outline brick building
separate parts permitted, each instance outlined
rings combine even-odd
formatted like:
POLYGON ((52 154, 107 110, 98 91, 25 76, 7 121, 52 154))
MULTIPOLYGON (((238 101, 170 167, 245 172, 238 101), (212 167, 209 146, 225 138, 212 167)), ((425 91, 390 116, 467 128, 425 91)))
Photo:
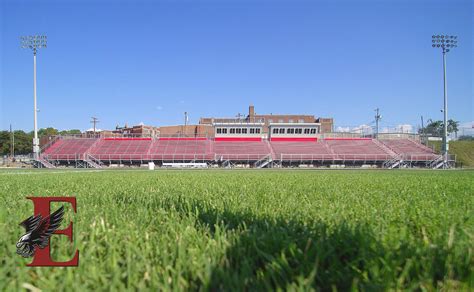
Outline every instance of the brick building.
POLYGON ((138 125, 130 127, 126 125, 122 127, 117 126, 115 130, 111 132, 113 133, 120 134, 127 136, 146 137, 155 137, 159 135, 160 133, 160 129, 159 127, 149 126, 141 124, 138 125))
POLYGON ((250 104, 248 115, 243 117, 233 118, 205 117, 200 119, 199 124, 206 125, 211 125, 214 123, 252 123, 259 122, 264 123, 263 129, 264 133, 268 133, 268 128, 271 123, 321 123, 321 133, 327 133, 333 131, 333 118, 317 118, 313 115, 282 114, 256 114, 254 106, 250 104))

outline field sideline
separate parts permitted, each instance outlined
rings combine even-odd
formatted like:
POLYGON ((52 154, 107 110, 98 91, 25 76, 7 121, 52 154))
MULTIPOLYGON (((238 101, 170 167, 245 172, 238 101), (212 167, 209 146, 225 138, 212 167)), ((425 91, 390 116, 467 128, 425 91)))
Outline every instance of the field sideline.
POLYGON ((452 171, 405 170, 397 171, 351 170, 312 171, 308 170, 185 170, 142 171, 138 170, 87 171, 0 170, 0 224, 3 231, 0 240, 1 263, 0 268, 0 291, 36 288, 44 290, 104 290, 147 289, 183 290, 282 289, 305 288, 320 290, 359 290, 415 289, 470 290, 474 289, 474 170, 452 171), (18 224, 33 213, 32 203, 24 197, 31 196, 77 196, 78 212, 75 216, 67 205, 67 221, 74 220, 75 247, 69 247, 66 238, 54 236, 52 241, 53 259, 68 260, 76 247, 80 252, 79 268, 29 268, 25 265, 31 261, 16 255, 15 243, 24 231, 18 224))

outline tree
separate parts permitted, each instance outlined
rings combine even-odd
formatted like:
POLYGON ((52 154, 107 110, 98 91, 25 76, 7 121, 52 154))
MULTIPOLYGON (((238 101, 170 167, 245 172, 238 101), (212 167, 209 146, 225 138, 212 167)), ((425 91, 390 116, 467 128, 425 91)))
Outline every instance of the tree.
MULTIPOLYGON (((15 155, 31 154, 32 150, 32 140, 34 136, 34 132, 32 131, 27 133, 21 130, 16 130, 18 131, 14 131, 15 141, 15 155)), ((70 134, 81 134, 81 131, 77 129, 65 130, 60 132, 56 129, 52 127, 42 128, 38 130, 38 136, 39 138, 61 134, 61 135, 70 134)), ((11 150, 11 136, 9 131, 0 131, 0 155, 9 155, 11 150)))
POLYGON ((59 132, 60 135, 72 135, 81 134, 82 132, 78 129, 73 129, 69 130, 64 130, 59 132))
POLYGON ((448 122, 448 133, 455 133, 455 137, 457 137, 457 134, 459 130, 459 122, 451 119, 449 119, 448 122))
MULTIPOLYGON (((25 133, 25 132, 21 130, 16 130, 18 131, 14 131, 15 141, 15 154, 28 154, 32 152, 32 141, 33 135, 29 133, 25 133)), ((11 141, 10 131, 0 131, 0 155, 7 155, 10 153, 11 141)))
POLYGON ((38 137, 40 138, 44 136, 54 136, 59 134, 59 131, 57 129, 50 127, 46 128, 42 128, 38 130, 38 137))
MULTIPOLYGON (((419 131, 420 134, 424 134, 434 136, 443 136, 444 134, 444 125, 443 121, 439 120, 437 121, 431 121, 425 128, 421 128, 419 131)), ((457 135, 459 124, 459 122, 451 119, 449 120, 448 121, 448 125, 447 129, 448 133, 453 133, 453 132, 457 135)))

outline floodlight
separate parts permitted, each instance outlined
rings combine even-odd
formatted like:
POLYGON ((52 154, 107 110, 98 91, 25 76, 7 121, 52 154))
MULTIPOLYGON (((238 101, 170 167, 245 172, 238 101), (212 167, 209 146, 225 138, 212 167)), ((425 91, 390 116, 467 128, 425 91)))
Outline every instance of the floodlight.
POLYGON ((447 106, 448 102, 447 95, 446 67, 446 54, 452 49, 457 47, 457 36, 453 35, 436 35, 436 44, 432 40, 432 48, 442 48, 443 62, 444 98, 444 107, 443 111, 444 117, 444 126, 443 149, 443 153, 444 167, 448 167, 448 149, 449 145, 448 142, 447 123, 448 119, 447 112, 447 106))
POLYGON ((46 48, 47 42, 47 37, 44 35, 31 35, 27 36, 20 36, 21 44, 21 48, 28 48, 32 49, 33 53, 34 79, 33 85, 34 91, 34 129, 33 148, 33 152, 34 158, 36 161, 39 157, 39 150, 40 152, 37 125, 37 112, 36 81, 36 56, 38 48, 46 48))

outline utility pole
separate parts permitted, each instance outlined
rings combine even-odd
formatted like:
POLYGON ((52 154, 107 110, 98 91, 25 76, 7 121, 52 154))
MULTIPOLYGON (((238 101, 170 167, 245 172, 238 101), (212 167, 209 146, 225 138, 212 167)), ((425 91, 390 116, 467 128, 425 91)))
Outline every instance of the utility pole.
POLYGON ((10 127, 11 143, 11 148, 10 146, 11 150, 10 148, 11 152, 11 157, 13 160, 14 156, 14 133, 12 129, 12 125, 10 123, 10 127))
POLYGON ((376 134, 375 138, 378 139, 379 133, 379 121, 380 121, 382 117, 379 113, 379 108, 377 108, 375 109, 376 113, 375 117, 376 125, 376 134))
POLYGON ((448 121, 447 111, 448 111, 447 83, 446 72, 446 54, 452 49, 457 47, 457 36, 449 35, 432 35, 432 48, 442 48, 443 64, 443 73, 444 95, 444 106, 443 110, 444 118, 444 126, 443 145, 444 167, 447 168, 448 158, 448 150, 449 150, 447 125, 448 121))
POLYGON ((21 36, 21 48, 27 48, 32 49, 33 53, 33 84, 34 90, 33 88, 34 94, 34 127, 33 150, 33 156, 35 160, 39 158, 39 143, 37 127, 37 106, 36 83, 36 55, 38 48, 47 48, 47 36, 43 35, 33 35, 35 36, 29 35, 31 36, 21 36))
POLYGON ((92 119, 90 123, 94 124, 93 125, 93 132, 95 135, 96 131, 96 124, 100 122, 99 121, 98 118, 94 117, 91 117, 91 119, 92 119))
POLYGON ((184 112, 184 136, 186 136, 186 132, 188 120, 188 112, 184 112))
POLYGON ((425 140, 426 137, 425 136, 424 121, 422 114, 421 117, 421 129, 422 143, 423 141, 426 145, 427 142, 425 140))

